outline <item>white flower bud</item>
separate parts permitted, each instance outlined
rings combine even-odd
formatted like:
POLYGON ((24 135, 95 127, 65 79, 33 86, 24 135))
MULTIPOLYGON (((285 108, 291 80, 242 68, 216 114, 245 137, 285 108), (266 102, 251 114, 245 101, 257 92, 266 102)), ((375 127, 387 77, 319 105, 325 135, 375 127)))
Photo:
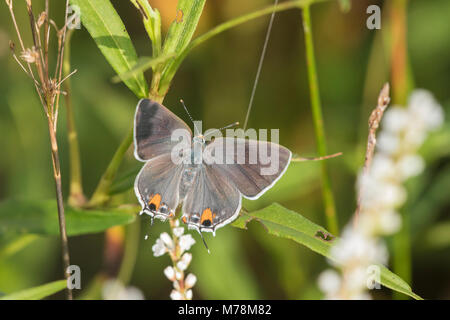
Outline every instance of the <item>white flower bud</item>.
POLYGON ((170 298, 173 300, 183 300, 183 297, 181 293, 175 290, 172 290, 171 295, 170 293, 170 298))
POLYGON ((189 250, 194 243, 195 245, 195 241, 190 234, 187 234, 180 237, 179 244, 182 253, 183 252, 189 250))
POLYGON ((173 248, 174 244, 172 239, 169 235, 168 233, 164 232, 162 234, 161 232, 160 238, 163 242, 167 248, 169 250, 173 248))
POLYGON ((185 287, 187 288, 191 288, 196 284, 197 278, 194 274, 190 273, 191 274, 188 274, 185 280, 185 287))
POLYGON ((172 230, 174 235, 178 238, 182 236, 184 232, 184 227, 177 227, 172 230))
POLYGON ((329 269, 324 271, 319 275, 318 280, 318 285, 321 291, 327 294, 333 295, 334 294, 338 291, 341 285, 341 278, 339 274, 335 271, 331 269, 329 269))
POLYGON ((170 281, 174 281, 175 279, 175 271, 173 267, 171 266, 169 266, 164 269, 164 273, 166 276, 170 281))
POLYGON ((192 259, 192 254, 188 253, 184 253, 180 261, 178 261, 177 266, 180 270, 186 270, 190 263, 192 259))
POLYGON ((186 291, 185 296, 187 300, 192 300, 193 294, 192 289, 191 291, 190 289, 186 291))
POLYGON ((165 246, 163 241, 159 238, 155 241, 157 242, 152 246, 152 250, 155 257, 161 256, 165 254, 167 251, 167 250, 166 246, 165 246))

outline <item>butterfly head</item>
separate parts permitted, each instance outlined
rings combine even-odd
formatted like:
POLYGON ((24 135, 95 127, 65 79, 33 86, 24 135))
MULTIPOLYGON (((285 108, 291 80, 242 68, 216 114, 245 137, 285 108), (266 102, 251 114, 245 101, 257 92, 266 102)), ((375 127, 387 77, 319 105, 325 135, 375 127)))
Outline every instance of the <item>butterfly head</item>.
POLYGON ((193 141, 192 141, 195 145, 196 143, 204 145, 205 143, 205 136, 201 135, 203 134, 199 134, 193 137, 193 141))

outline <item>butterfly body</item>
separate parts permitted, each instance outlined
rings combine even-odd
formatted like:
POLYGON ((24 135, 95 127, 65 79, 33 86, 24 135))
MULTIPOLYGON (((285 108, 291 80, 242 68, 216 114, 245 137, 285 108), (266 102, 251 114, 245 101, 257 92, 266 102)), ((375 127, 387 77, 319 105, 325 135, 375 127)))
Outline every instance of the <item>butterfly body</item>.
POLYGON ((240 212, 243 197, 255 200, 266 191, 283 175, 291 159, 291 151, 277 144, 269 142, 236 138, 227 138, 217 137, 208 143, 200 132, 193 136, 189 127, 173 113, 159 103, 144 98, 138 104, 135 117, 134 141, 135 145, 135 157, 145 163, 135 180, 135 193, 142 206, 142 212, 156 218, 163 220, 174 217, 176 208, 182 203, 182 220, 189 228, 214 233, 219 228, 234 220, 240 212), (263 169, 268 167, 263 154, 271 156, 277 155, 274 171, 264 175, 263 169), (242 162, 241 158, 254 161, 242 162))

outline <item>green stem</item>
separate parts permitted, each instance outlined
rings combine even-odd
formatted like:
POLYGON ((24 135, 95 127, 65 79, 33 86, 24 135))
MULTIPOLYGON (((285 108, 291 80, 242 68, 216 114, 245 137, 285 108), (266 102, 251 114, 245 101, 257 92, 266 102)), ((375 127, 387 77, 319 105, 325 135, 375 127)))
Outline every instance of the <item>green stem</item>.
MULTIPOLYGON (((71 206, 79 207, 85 204, 86 200, 83 190, 82 183, 81 165, 79 143, 75 122, 72 103, 71 84, 71 80, 69 76, 64 83, 64 90, 66 93, 65 98, 67 117, 67 128, 69 148, 70 168, 70 192, 68 201, 71 206)), ((66 51, 63 62, 63 69, 64 77, 68 76, 71 72, 70 53, 70 47, 71 39, 74 29, 69 29, 66 36, 66 51)))
MULTIPOLYGON (((310 90, 311 104, 316 138, 318 151, 320 156, 325 156, 327 152, 325 133, 323 122, 317 74, 316 67, 313 40, 310 11, 309 6, 305 6, 302 11, 305 41, 307 67, 310 90)), ((326 160, 321 162, 322 184, 322 191, 325 210, 327 222, 327 226, 331 233, 338 234, 338 226, 335 207, 334 198, 331 187, 326 160)))
POLYGON ((402 105, 406 105, 408 91, 407 52, 406 24, 407 6, 407 0, 395 0, 391 3, 390 10, 391 38, 391 73, 393 92, 393 103, 402 105))
MULTIPOLYGON (((407 0, 395 0, 391 3, 389 15, 391 30, 391 72, 393 91, 394 103, 406 106, 407 98, 411 77, 408 71, 407 40, 407 0)), ((401 277, 407 282, 411 284, 412 267, 411 256, 410 217, 408 210, 403 210, 402 216, 403 225, 401 229, 393 238, 393 253, 392 255, 393 271, 401 277)), ((400 294, 394 293, 394 299, 405 299, 406 297, 400 294)))
MULTIPOLYGON (((410 232, 410 217, 407 210, 403 210, 402 215, 402 227, 400 231, 393 237, 393 252, 392 259, 393 271, 409 284, 412 285, 411 249, 410 232)), ((393 296, 394 299, 399 300, 410 299, 404 295, 394 291, 393 296)))
POLYGON ((141 219, 136 219, 136 221, 131 224, 127 226, 125 243, 124 256, 120 268, 119 273, 117 278, 123 285, 127 285, 130 282, 136 261, 138 251, 140 235, 140 223, 141 219))

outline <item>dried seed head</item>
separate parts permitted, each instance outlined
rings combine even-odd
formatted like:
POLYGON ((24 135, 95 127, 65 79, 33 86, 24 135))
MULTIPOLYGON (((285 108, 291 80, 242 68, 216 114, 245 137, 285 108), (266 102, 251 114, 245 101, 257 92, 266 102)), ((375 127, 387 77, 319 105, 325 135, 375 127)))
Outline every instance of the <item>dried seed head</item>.
POLYGON ((47 15, 45 11, 43 11, 39 16, 37 23, 37 27, 39 28, 43 25, 47 18, 47 15))
POLYGON ((28 63, 35 63, 38 58, 38 54, 34 47, 31 49, 24 49, 26 50, 22 52, 21 57, 22 59, 28 63))

